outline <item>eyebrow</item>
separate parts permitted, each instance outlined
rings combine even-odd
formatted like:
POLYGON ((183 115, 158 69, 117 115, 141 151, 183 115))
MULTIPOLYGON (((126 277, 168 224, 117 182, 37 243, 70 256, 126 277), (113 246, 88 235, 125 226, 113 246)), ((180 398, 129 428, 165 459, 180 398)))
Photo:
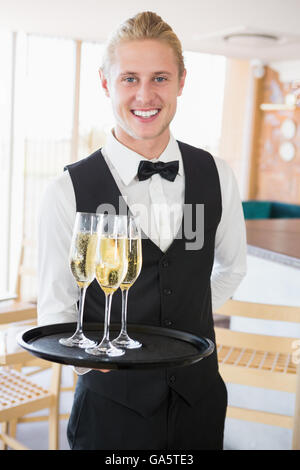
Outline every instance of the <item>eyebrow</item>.
POLYGON ((157 71, 159 72, 155 72, 154 75, 167 75, 171 76, 172 74, 172 73, 165 71, 157 71))
MULTIPOLYGON (((138 75, 138 73, 137 72, 129 71, 125 71, 120 74, 120 77, 130 75, 138 75)), ((166 75, 171 76, 172 74, 172 73, 165 71, 156 71, 158 72, 153 72, 153 75, 166 75)))
POLYGON ((126 71, 124 73, 123 71, 120 75, 120 76, 131 75, 135 75, 136 73, 137 72, 126 71))

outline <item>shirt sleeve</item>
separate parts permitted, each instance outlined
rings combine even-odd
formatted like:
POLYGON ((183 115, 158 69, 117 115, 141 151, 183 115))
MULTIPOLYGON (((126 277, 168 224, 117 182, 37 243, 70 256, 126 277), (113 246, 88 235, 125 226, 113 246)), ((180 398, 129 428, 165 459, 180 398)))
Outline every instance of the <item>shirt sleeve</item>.
POLYGON ((247 270, 247 250, 245 222, 241 200, 236 179, 230 166, 225 161, 220 158, 216 158, 215 160, 219 174, 222 200, 222 216, 216 233, 215 246, 215 257, 211 279, 212 303, 213 313, 219 308, 232 296, 245 275, 247 270))
POLYGON ((37 297, 38 323, 41 325, 64 322, 72 322, 77 321, 77 308, 76 304, 79 298, 79 289, 69 267, 69 252, 76 213, 76 205, 74 192, 70 177, 66 170, 63 175, 53 180, 46 189, 41 202, 38 219, 38 293, 37 297))

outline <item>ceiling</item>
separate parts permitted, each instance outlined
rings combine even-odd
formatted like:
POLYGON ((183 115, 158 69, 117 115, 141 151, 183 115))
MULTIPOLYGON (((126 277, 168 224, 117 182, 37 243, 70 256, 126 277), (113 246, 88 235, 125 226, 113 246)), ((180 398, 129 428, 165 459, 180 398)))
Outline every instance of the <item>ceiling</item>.
POLYGON ((125 0, 0 0, 0 29, 21 30, 26 32, 103 42, 111 31, 123 20, 140 11, 149 10, 157 12, 171 25, 181 40, 185 50, 205 52, 245 59, 258 59, 266 63, 273 61, 300 60, 300 30, 299 26, 300 10, 300 0, 125 0), (242 45, 231 44, 222 38, 228 34, 237 32, 256 33, 279 36, 272 45, 242 45))

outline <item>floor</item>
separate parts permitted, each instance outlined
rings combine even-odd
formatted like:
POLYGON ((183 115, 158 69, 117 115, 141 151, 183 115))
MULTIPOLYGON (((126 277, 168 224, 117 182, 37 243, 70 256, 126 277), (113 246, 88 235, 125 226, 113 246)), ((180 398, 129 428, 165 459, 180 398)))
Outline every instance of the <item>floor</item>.
MULTIPOLYGON (((290 449, 292 436, 290 430, 283 429, 255 423, 251 423, 227 418, 225 427, 224 446, 224 450, 286 450, 290 449)), ((40 422, 38 423, 19 423, 17 431, 17 437, 23 444, 32 449, 37 450, 43 450, 48 448, 48 441, 47 422, 40 422)), ((241 407, 245 402, 249 407, 249 396, 252 397, 254 402, 260 394, 259 390, 251 389, 251 394, 249 388, 241 386, 228 386, 229 402, 241 407)), ((69 450, 68 442, 66 437, 67 421, 63 419, 60 423, 60 450, 69 450)), ((72 392, 63 392, 61 402, 61 412, 66 413, 70 411, 72 404, 72 392)), ((286 394, 286 400, 280 402, 281 412, 289 413, 293 406, 293 396, 290 394, 286 394)), ((276 399, 276 392, 269 391, 273 393, 266 395, 261 407, 265 410, 269 402, 269 410, 272 411, 273 403, 279 403, 276 399)), ((64 366, 62 382, 65 387, 72 383, 72 371, 70 367, 64 366)), ((41 373, 36 379, 45 386, 48 380, 48 371, 41 373)))
MULTIPOLYGON (((290 450, 292 441, 292 430, 263 424, 255 423, 232 419, 226 419, 225 430, 224 448, 227 450, 290 450)), ((283 392, 279 392, 272 390, 264 390, 257 388, 232 384, 227 385, 229 405, 255 409, 283 414, 292 415, 294 408, 294 394, 283 392)))

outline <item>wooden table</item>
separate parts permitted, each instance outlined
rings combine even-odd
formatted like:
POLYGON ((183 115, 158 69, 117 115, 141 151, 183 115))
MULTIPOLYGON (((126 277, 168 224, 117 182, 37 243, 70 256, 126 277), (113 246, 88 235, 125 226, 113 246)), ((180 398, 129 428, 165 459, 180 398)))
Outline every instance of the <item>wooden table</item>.
POLYGON ((34 319, 36 319, 37 313, 37 308, 35 304, 28 302, 6 301, 0 301, 0 324, 5 324, 34 319))
POLYGON ((18 334, 27 329, 37 325, 33 321, 32 324, 28 323, 22 325, 18 324, 18 326, 12 325, 7 325, 7 328, 0 328, 0 367, 6 365, 19 365, 33 360, 35 357, 31 355, 28 351, 20 347, 17 342, 17 338, 18 334))
POLYGON ((12 300, 8 301, 0 301, 0 366, 7 365, 24 363, 32 359, 32 355, 27 351, 18 346, 16 339, 17 333, 36 324, 37 308, 35 304, 28 302, 20 302, 12 300), (15 341, 12 336, 15 335, 15 341), (8 337, 10 337, 10 341, 8 341, 8 337))
POLYGON ((256 219, 254 220, 246 220, 247 241, 248 249, 248 253, 256 256, 261 257, 284 264, 295 267, 300 268, 300 219, 256 219))

